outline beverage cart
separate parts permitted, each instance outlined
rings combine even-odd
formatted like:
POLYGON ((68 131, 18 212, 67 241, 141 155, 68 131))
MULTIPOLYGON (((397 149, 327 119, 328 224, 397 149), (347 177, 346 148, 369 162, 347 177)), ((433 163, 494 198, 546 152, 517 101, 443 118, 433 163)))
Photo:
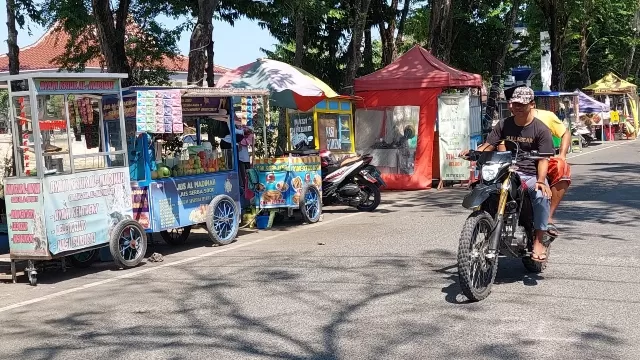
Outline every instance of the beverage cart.
POLYGON ((16 261, 28 261, 25 271, 32 286, 37 284, 37 265, 56 258, 62 259, 64 269, 65 256, 73 260, 75 255, 108 246, 116 264, 123 268, 135 268, 142 260, 146 251, 147 241, 144 229, 133 217, 131 189, 125 138, 125 127, 120 79, 127 78, 126 74, 31 73, 1 77, 8 83, 15 172, 13 177, 5 178, 4 186, 10 254, 13 280, 16 281, 16 261), (113 126, 107 129, 98 109, 103 96, 113 96, 118 102, 118 113, 113 126), (119 140, 105 144, 105 135, 119 140))
MULTIPOLYGON (((240 223, 241 195, 238 170, 238 150, 235 138, 223 145, 224 139, 246 124, 246 115, 241 119, 236 117, 236 109, 247 111, 246 98, 267 97, 267 90, 198 88, 142 87, 131 87, 123 91, 127 149, 129 156, 129 172, 133 197, 133 218, 150 234, 159 234, 163 240, 172 245, 179 245, 186 242, 193 227, 205 224, 210 238, 216 245, 225 245, 235 241, 240 223)), ((117 98, 104 98, 102 106, 107 129, 117 120, 117 98)), ((107 136, 107 143, 113 140, 107 136)))

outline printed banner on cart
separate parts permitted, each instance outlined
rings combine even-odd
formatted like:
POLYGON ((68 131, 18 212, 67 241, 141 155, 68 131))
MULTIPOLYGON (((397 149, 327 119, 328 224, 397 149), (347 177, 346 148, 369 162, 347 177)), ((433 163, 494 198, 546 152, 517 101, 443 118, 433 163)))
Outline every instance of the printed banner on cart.
POLYGON ((218 194, 227 194, 237 202, 239 198, 238 177, 237 172, 222 172, 218 173, 209 173, 205 175, 191 176, 180 178, 169 178, 152 182, 149 193, 152 212, 152 228, 155 232, 193 225, 206 222, 206 215, 209 204, 218 194))
POLYGON ((47 240, 45 232, 45 219, 43 216, 42 206, 43 200, 42 187, 40 181, 36 179, 5 179, 4 195, 5 196, 7 223, 10 251, 11 256, 24 257, 40 257, 47 258, 49 254, 47 250, 47 240))
POLYGON ((68 79, 35 79, 34 81, 37 92, 41 94, 71 94, 100 93, 106 91, 120 91, 119 80, 111 79, 76 79, 70 78, 68 79))
POLYGON ((133 216, 134 220, 138 221, 143 228, 147 229, 151 229, 150 216, 150 212, 148 192, 148 187, 132 186, 132 202, 133 216))
POLYGON ((463 95, 441 95, 438 99, 438 117, 440 168, 441 180, 450 180, 465 181, 470 179, 470 165, 468 161, 463 160, 458 157, 459 153, 463 150, 469 149, 470 141, 470 135, 469 131, 470 123, 470 109, 469 94, 463 95))
POLYGON ((288 164, 275 162, 270 164, 257 164, 254 166, 258 173, 258 183, 255 187, 255 204, 261 208, 298 207, 301 194, 304 185, 315 184, 321 191, 322 183, 322 179, 320 170, 320 161, 319 157, 314 157, 314 161, 309 161, 309 157, 304 163, 300 163, 288 164))
POLYGON ((84 249, 109 242, 111 229, 119 222, 126 218, 132 219, 132 198, 128 168, 115 168, 78 174, 57 176, 44 179, 44 212, 47 216, 46 223, 46 232, 49 242, 49 249, 52 254, 56 254, 84 249))

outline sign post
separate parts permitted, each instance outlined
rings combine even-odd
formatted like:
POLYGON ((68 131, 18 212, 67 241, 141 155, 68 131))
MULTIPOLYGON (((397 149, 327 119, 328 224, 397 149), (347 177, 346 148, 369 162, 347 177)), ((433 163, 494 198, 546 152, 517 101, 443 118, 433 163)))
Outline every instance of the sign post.
POLYGON ((463 150, 468 150, 470 145, 469 120, 470 110, 469 94, 457 95, 441 95, 438 99, 438 117, 439 139, 440 169, 440 181, 438 189, 442 189, 443 181, 469 181, 470 177, 470 165, 468 161, 459 158, 459 153, 463 150))

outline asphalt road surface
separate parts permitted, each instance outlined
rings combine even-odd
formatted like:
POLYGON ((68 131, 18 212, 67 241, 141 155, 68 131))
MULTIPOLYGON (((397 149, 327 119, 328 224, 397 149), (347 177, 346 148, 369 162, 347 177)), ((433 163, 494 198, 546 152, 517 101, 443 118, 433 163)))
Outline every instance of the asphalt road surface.
POLYGON ((557 218, 563 237, 554 243, 548 270, 541 276, 527 275, 519 260, 502 260, 493 294, 481 303, 466 304, 457 284, 456 253, 459 232, 468 212, 459 205, 465 191, 457 188, 436 192, 384 193, 384 206, 373 215, 327 208, 323 223, 245 234, 231 246, 213 247, 196 237, 184 247, 155 246, 153 250, 165 255, 164 261, 125 271, 114 271, 109 263, 97 264, 91 269, 41 274, 39 287, 18 284, 0 284, 0 359, 11 359, 462 359, 638 359, 640 351, 639 246, 637 231, 640 220, 640 142, 620 142, 592 147, 572 158, 574 182, 557 218))

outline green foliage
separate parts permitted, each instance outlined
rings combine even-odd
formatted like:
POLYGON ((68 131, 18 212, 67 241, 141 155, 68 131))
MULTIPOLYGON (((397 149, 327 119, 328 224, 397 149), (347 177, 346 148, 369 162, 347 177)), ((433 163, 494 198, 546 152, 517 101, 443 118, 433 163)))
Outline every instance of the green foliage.
MULTIPOLYGON (((566 81, 566 90, 581 87, 584 75, 580 57, 581 33, 586 26, 587 67, 593 82, 612 70, 619 74, 629 72, 628 80, 634 81, 640 75, 640 54, 631 56, 640 41, 638 34, 634 29, 634 20, 639 4, 636 0, 523 0, 518 11, 518 24, 527 29, 527 34, 515 38, 519 45, 508 52, 505 61, 505 74, 512 66, 527 65, 538 71, 540 64, 540 31, 549 30, 549 17, 544 15, 543 6, 568 17, 566 28, 562 25, 562 68, 566 81)), ((242 16, 255 20, 279 42, 272 51, 263 50, 268 57, 293 64, 296 40, 296 20, 301 14, 304 25, 304 54, 302 67, 322 79, 338 92, 342 90, 353 24, 356 15, 353 10, 357 0, 221 0, 214 17, 232 24, 242 16)), ((161 84, 166 82, 171 72, 159 61, 164 56, 175 56, 178 51, 176 44, 180 31, 193 28, 193 21, 189 21, 172 30, 154 20, 158 15, 194 17, 197 13, 198 0, 131 0, 129 16, 140 28, 141 34, 127 34, 127 54, 136 83, 161 84)), ((493 62, 499 57, 507 32, 508 16, 513 0, 451 0, 454 27, 450 62, 452 66, 467 71, 481 74, 485 79, 489 79, 493 62)), ((96 44, 90 0, 45 0, 40 8, 31 0, 17 0, 17 22, 22 26, 27 18, 49 25, 57 23, 71 35, 71 39, 66 45, 66 53, 58 59, 63 69, 81 72, 87 62, 100 56, 101 49, 96 44)), ((399 44, 398 53, 403 53, 416 44, 426 45, 429 41, 430 1, 413 0, 405 24, 403 41, 399 44)), ((371 0, 367 24, 373 36, 369 61, 376 70, 382 66, 382 45, 379 39, 379 26, 401 16, 402 0, 396 10, 391 8, 392 0, 371 0)), ((364 75, 365 70, 362 66, 358 75, 364 75)), ((534 80, 534 87, 539 81, 539 77, 534 80)))

